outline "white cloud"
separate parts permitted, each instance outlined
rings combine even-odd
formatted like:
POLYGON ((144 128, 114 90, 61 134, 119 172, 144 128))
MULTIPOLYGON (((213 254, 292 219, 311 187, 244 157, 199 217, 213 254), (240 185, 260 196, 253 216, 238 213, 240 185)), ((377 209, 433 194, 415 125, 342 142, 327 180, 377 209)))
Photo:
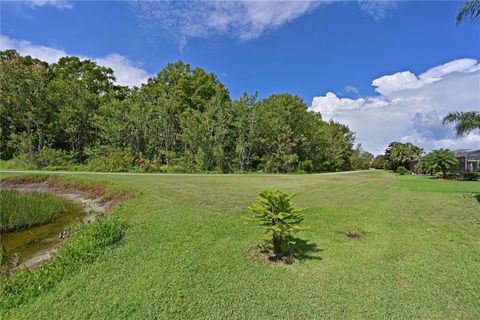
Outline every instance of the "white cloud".
POLYGON ((10 38, 6 36, 0 35, 0 48, 3 50, 9 49, 13 49, 25 56, 28 55, 50 63, 56 62, 62 57, 67 56, 67 54, 64 50, 38 45, 34 45, 28 41, 22 40, 17 40, 10 38))
POLYGON ((428 150, 441 147, 446 147, 452 149, 480 147, 480 132, 474 132, 462 139, 457 138, 451 126, 443 126, 441 120, 450 111, 471 111, 480 109, 480 65, 475 59, 459 59, 430 69, 418 76, 409 71, 401 72, 375 79, 372 84, 380 95, 355 99, 338 98, 334 93, 329 92, 324 96, 313 97, 311 109, 320 113, 326 118, 332 118, 348 125, 356 134, 357 138, 367 150, 378 154, 382 153, 389 142, 396 141, 411 142, 419 145, 428 150))
POLYGON ((152 76, 144 70, 138 67, 131 61, 121 55, 114 53, 107 56, 103 58, 98 58, 94 59, 98 64, 104 66, 113 68, 117 83, 131 87, 135 86, 139 86, 143 83, 147 83, 148 78, 152 76))
POLYGON ((397 2, 393 0, 383 0, 379 1, 367 0, 360 1, 362 0, 358 1, 360 9, 369 16, 376 21, 382 20, 386 18, 391 11, 397 8, 397 2))
MULTIPOLYGON (((147 1, 138 0, 130 2, 142 26, 147 30, 146 35, 149 37, 154 36, 159 29, 176 38, 180 45, 181 50, 186 45, 189 39, 222 36, 243 40, 249 40, 257 38, 270 31, 278 28, 313 11, 323 5, 323 6, 342 1, 330 0, 274 0, 264 1, 250 0, 176 1, 172 0, 156 1, 147 1)), ((392 0, 375 1, 369 0, 355 0, 361 11, 376 21, 386 18, 391 11, 397 7, 397 2, 392 0)))
MULTIPOLYGON (((98 58, 82 56, 78 56, 82 59, 88 59, 94 61, 100 65, 112 68, 118 84, 132 87, 135 86, 139 86, 147 81, 147 79, 152 76, 143 69, 137 66, 137 64, 123 56, 115 53, 113 53, 104 57, 98 58)), ((12 39, 6 36, 0 35, 0 47, 2 50, 13 49, 25 56, 28 55, 50 63, 55 63, 62 57, 72 55, 63 50, 50 47, 32 44, 30 41, 12 39)))
POLYGON ((480 67, 475 59, 469 59, 465 58, 452 61, 447 63, 430 69, 424 73, 417 77, 416 75, 409 71, 399 72, 392 75, 387 75, 374 80, 373 80, 372 85, 377 88, 375 90, 381 94, 387 96, 394 96, 396 92, 401 92, 407 89, 416 89, 432 83, 441 80, 446 76, 455 72, 462 73, 466 73, 478 71, 480 67))
POLYGON ((360 94, 359 89, 351 85, 347 85, 343 90, 344 92, 349 93, 353 93, 357 95, 358 96, 360 94))
POLYGON ((72 9, 74 5, 72 1, 64 0, 28 0, 23 2, 32 8, 34 8, 48 6, 57 7, 55 8, 62 9, 72 9))
POLYGON ((268 31, 275 29, 311 11, 325 1, 308 1, 191 1, 187 2, 165 1, 154 2, 138 1, 132 3, 143 26, 150 30, 159 28, 175 35, 183 47, 190 38, 201 38, 220 35, 243 40, 248 40, 256 38, 268 31))

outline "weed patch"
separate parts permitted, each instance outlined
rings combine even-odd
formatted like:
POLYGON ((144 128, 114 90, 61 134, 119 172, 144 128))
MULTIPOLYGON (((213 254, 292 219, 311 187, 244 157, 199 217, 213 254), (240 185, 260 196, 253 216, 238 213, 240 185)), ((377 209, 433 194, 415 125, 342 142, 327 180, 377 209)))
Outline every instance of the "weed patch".
POLYGON ((84 264, 92 263, 99 257, 105 253, 105 250, 110 249, 116 246, 124 236, 126 228, 126 222, 121 218, 113 216, 96 220, 94 223, 75 227, 71 231, 74 235, 59 251, 52 259, 37 269, 31 272, 23 270, 5 277, 0 285, 0 314, 5 314, 32 299, 51 289, 59 282, 68 275, 73 273, 80 268, 84 264))

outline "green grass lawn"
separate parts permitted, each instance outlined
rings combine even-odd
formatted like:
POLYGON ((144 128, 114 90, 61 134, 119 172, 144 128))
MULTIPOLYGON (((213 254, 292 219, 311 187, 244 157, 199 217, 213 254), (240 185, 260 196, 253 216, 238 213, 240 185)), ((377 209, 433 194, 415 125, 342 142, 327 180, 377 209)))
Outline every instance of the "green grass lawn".
POLYGON ((398 176, 381 170, 333 175, 244 175, 116 176, 86 175, 73 178, 92 182, 109 180, 116 186, 137 190, 136 198, 117 209, 118 213, 126 215, 129 226, 123 244, 92 264, 86 265, 48 291, 13 312, 11 319, 72 319, 83 318, 106 319, 407 319, 478 319, 480 312, 480 202, 471 194, 480 193, 480 182, 447 181, 411 176, 398 176), (300 235, 317 246, 306 257, 290 265, 253 262, 249 252, 259 244, 262 230, 252 225, 244 225, 241 218, 248 214, 246 208, 255 198, 261 189, 272 187, 299 194, 294 201, 301 207, 307 207, 305 225, 311 228, 300 235), (364 231, 365 235, 358 239, 347 238, 344 234, 347 230, 364 231))

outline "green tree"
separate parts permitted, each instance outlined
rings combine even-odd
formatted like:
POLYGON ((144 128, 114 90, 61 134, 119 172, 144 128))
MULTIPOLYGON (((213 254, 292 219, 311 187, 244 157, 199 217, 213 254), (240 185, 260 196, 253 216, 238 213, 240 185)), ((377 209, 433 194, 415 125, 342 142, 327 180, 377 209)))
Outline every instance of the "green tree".
POLYGON ((435 170, 436 166, 436 164, 431 152, 420 159, 417 165, 420 170, 425 173, 430 173, 428 174, 433 175, 433 171, 435 170))
POLYGON ((385 158, 388 163, 388 169, 395 170, 399 166, 408 167, 408 161, 413 160, 420 158, 424 151, 423 149, 410 143, 391 142, 385 152, 385 158))
POLYGON ((94 62, 89 60, 82 60, 77 57, 63 57, 57 63, 52 65, 52 79, 50 83, 49 101, 58 107, 58 127, 60 132, 57 135, 58 143, 64 147, 68 147, 76 156, 77 160, 81 162, 85 159, 84 148, 94 144, 97 138, 97 129, 94 124, 94 117, 97 114, 101 104, 111 97, 111 93, 114 87, 114 78, 112 69, 99 66, 94 62))
POLYGON ((277 94, 264 99, 257 104, 253 111, 253 120, 256 126, 256 130, 253 143, 255 147, 254 151, 255 155, 259 162, 258 166, 268 172, 290 172, 295 171, 299 159, 297 151, 301 146, 302 140, 304 136, 302 130, 302 117, 306 114, 307 107, 303 100, 297 96, 286 94, 277 94))
POLYGON ((451 123, 455 123, 455 130, 458 136, 464 136, 472 131, 476 130, 480 130, 480 112, 476 111, 472 111, 470 112, 453 112, 448 114, 443 120, 443 124, 451 123))
POLYGON ((276 255, 280 255, 286 253, 288 245, 287 241, 292 233, 304 230, 299 224, 304 220, 305 215, 302 213, 305 209, 294 208, 294 204, 291 200, 295 195, 278 190, 263 190, 257 199, 258 201, 247 208, 256 215, 252 218, 245 218, 247 222, 253 222, 266 227, 265 235, 271 242, 273 246, 273 250, 276 255))
POLYGON ((322 165, 323 169, 320 171, 332 171, 349 170, 351 169, 350 158, 353 151, 354 133, 350 131, 348 127, 340 123, 330 120, 327 124, 324 135, 325 135, 325 141, 323 150, 322 150, 324 161, 322 165))
MULTIPOLYGON (((183 153, 199 158, 195 153, 199 150, 199 140, 205 141, 206 136, 192 139, 191 132, 183 132, 187 123, 194 126, 196 121, 200 121, 203 125, 207 125, 204 121, 203 114, 208 108, 210 112, 219 106, 227 107, 230 102, 229 92, 213 73, 208 73, 200 68, 193 68, 181 61, 169 64, 156 75, 149 80, 140 90, 142 99, 153 106, 155 110, 155 116, 154 120, 157 131, 153 138, 157 141, 157 153, 163 154, 168 164, 170 154, 183 153)), ((203 133, 192 127, 190 129, 199 134, 203 133)), ((211 119, 210 124, 218 120, 211 119)))
POLYGON ((386 169, 387 167, 387 162, 385 156, 386 155, 379 155, 375 157, 372 164, 375 169, 386 169))
POLYGON ((370 168, 370 167, 373 163, 374 158, 373 154, 370 153, 366 151, 362 148, 361 144, 358 144, 356 148, 354 149, 350 158, 350 163, 353 170, 366 170, 370 168))
POLYGON ((36 157, 41 150, 52 142, 52 133, 55 127, 55 118, 56 112, 55 107, 49 104, 47 87, 49 79, 50 66, 46 63, 28 56, 22 57, 14 50, 0 51, 0 115, 2 131, 1 140, 2 156, 10 156, 14 153, 26 153, 32 162, 36 162, 36 157))
POLYGON ((457 13, 456 18, 457 25, 458 25, 465 19, 463 18, 469 17, 472 22, 477 22, 480 16, 480 0, 469 0, 464 3, 459 9, 457 13))
POLYGON ((248 95, 247 93, 243 93, 241 97, 232 103, 232 121, 229 133, 231 136, 230 138, 235 141, 233 161, 235 167, 242 172, 247 170, 251 164, 251 159, 254 145, 253 142, 255 140, 256 128, 256 124, 252 116, 252 111, 258 102, 257 101, 258 94, 248 95))
POLYGON ((456 157, 454 152, 447 149, 436 149, 438 150, 433 150, 429 156, 429 160, 433 169, 439 168, 442 172, 444 180, 447 176, 447 169, 458 164, 458 161, 456 157))

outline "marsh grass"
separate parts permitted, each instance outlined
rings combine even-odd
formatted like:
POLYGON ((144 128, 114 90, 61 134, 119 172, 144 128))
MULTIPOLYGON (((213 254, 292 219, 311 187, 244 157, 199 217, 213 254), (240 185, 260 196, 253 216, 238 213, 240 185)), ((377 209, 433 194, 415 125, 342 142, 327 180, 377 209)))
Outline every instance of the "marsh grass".
POLYGON ((29 227, 36 225, 45 224, 53 220, 61 214, 66 212, 72 208, 73 204, 69 201, 60 197, 51 194, 40 192, 20 192, 16 190, 0 190, 0 231, 9 231, 29 227))

